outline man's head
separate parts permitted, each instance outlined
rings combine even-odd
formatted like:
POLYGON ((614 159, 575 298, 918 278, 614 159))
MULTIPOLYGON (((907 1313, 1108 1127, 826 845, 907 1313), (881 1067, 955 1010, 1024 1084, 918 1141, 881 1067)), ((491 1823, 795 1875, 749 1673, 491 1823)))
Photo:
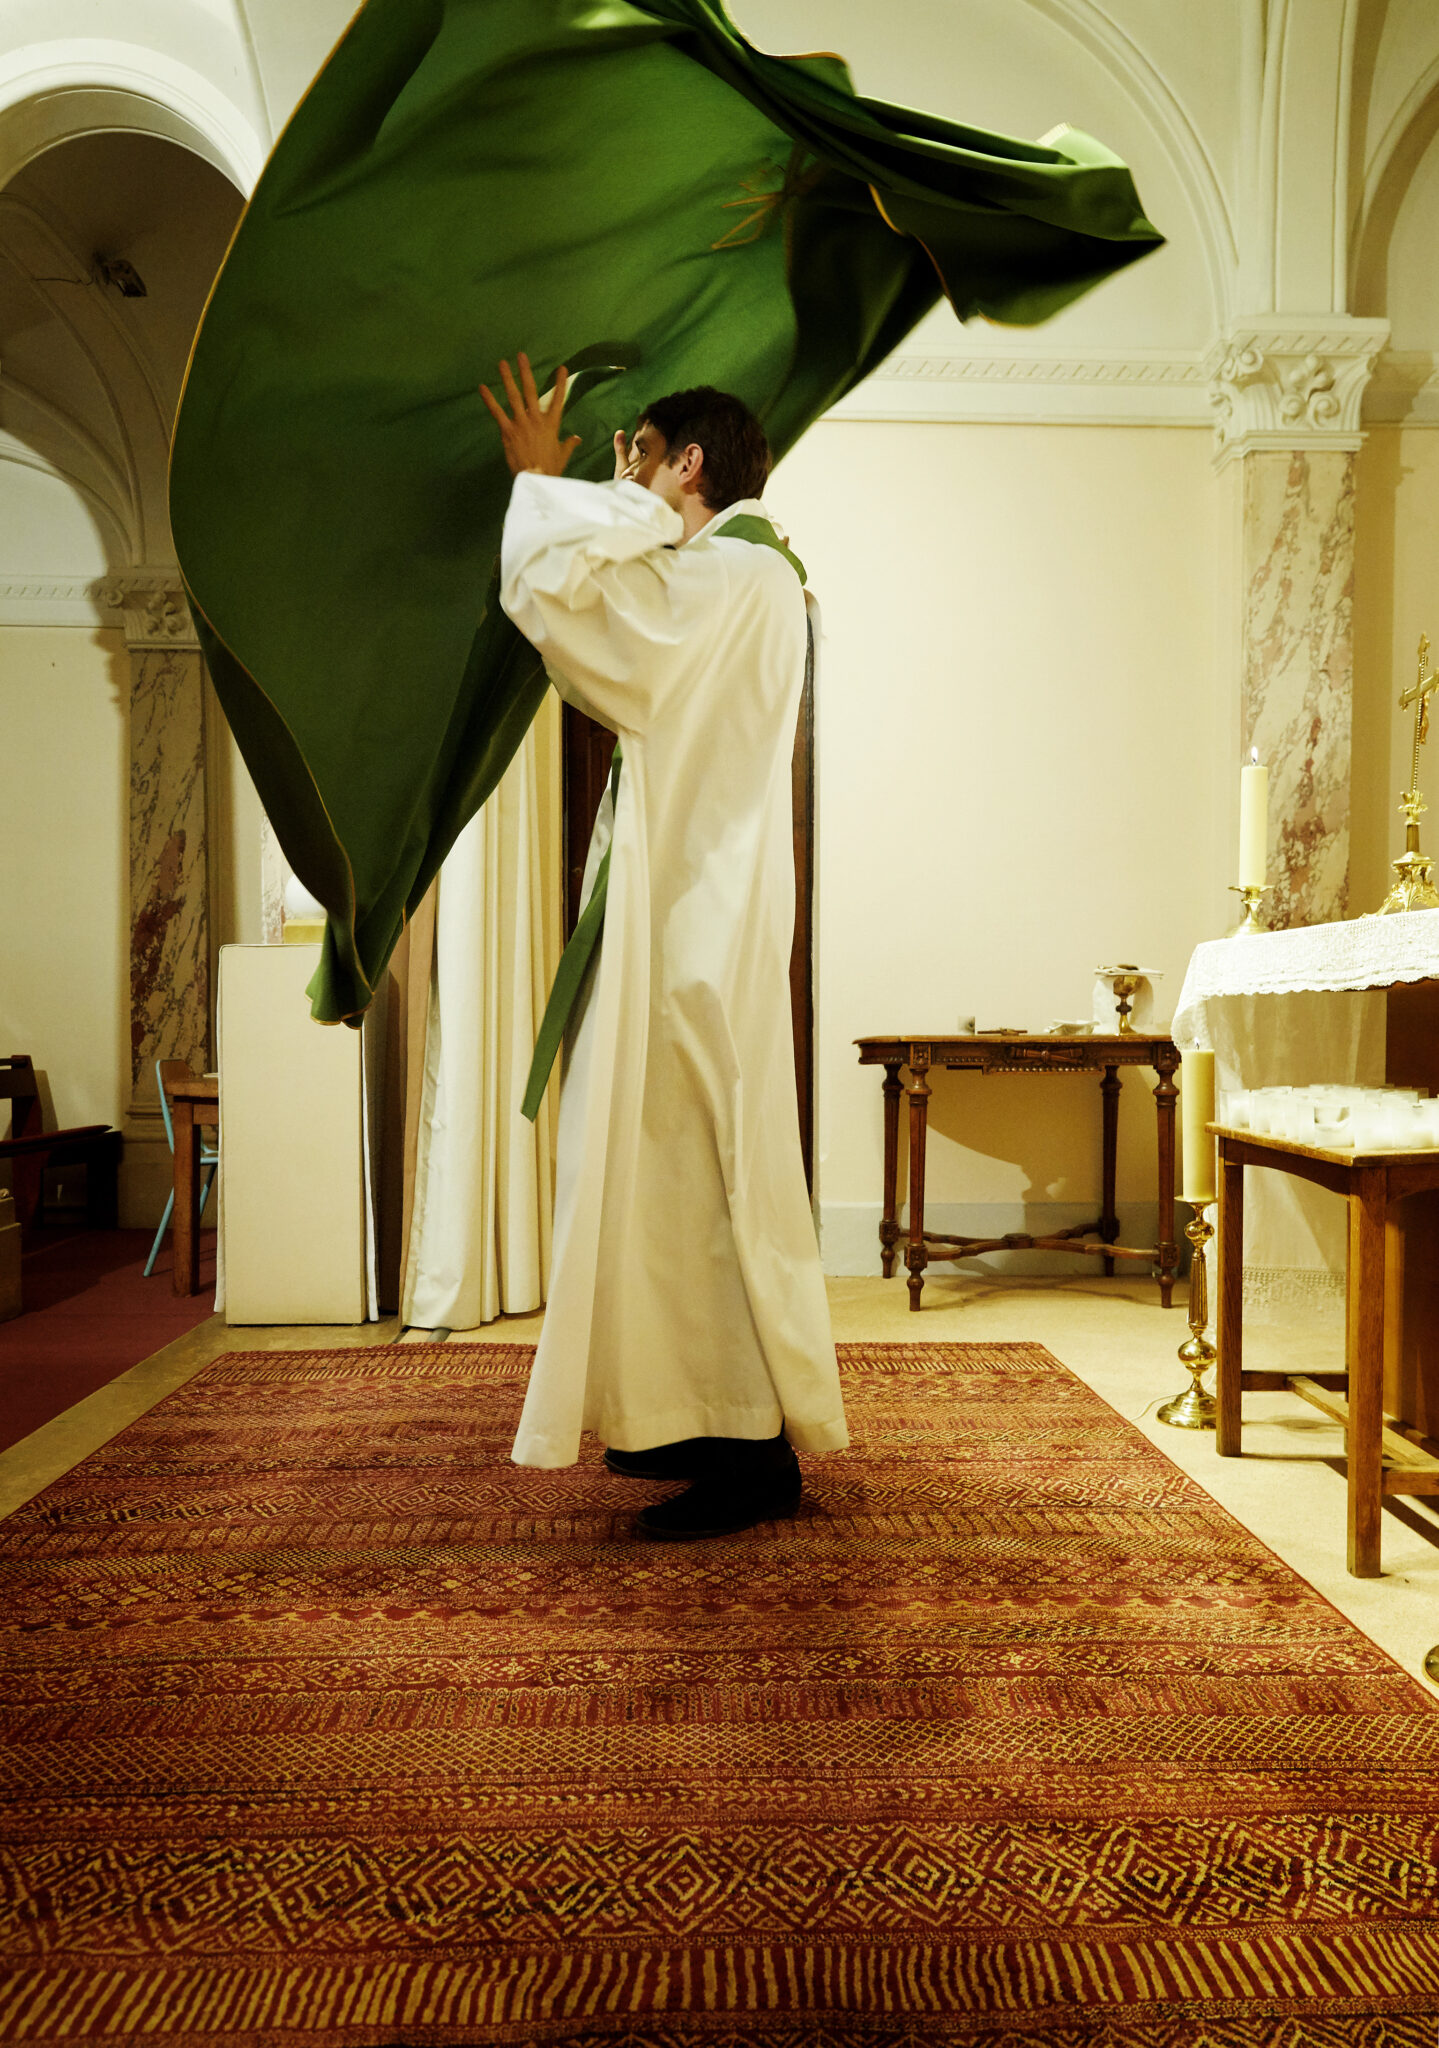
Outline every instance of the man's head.
POLYGON ((647 406, 627 452, 622 474, 658 495, 690 523, 706 524, 710 516, 741 499, 761 496, 768 477, 771 457, 762 427, 740 399, 711 387, 698 387, 661 398, 647 406))

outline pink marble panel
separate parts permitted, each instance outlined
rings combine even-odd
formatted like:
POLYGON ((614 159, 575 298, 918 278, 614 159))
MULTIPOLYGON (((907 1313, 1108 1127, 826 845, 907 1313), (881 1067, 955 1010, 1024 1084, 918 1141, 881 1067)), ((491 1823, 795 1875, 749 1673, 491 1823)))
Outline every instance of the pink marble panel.
POLYGON ((1349 451, 1260 450, 1242 457, 1245 594, 1242 730, 1244 759, 1253 747, 1269 768, 1269 878, 1273 892, 1266 900, 1267 920, 1275 929, 1339 919, 1347 914, 1353 661, 1352 616, 1354 570, 1354 455, 1349 451))
POLYGON ((191 649, 156 647, 131 650, 130 755, 131 1048, 135 1102, 147 1109, 155 1105, 153 1062, 158 1058, 184 1058, 197 1072, 209 1069, 211 1044, 204 720, 201 656, 191 649))

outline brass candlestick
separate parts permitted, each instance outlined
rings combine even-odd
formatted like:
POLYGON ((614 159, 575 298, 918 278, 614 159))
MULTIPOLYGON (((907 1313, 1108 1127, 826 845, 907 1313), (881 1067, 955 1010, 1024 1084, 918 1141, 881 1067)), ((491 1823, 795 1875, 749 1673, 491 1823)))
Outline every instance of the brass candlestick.
POLYGON ((1432 880, 1433 860, 1420 852, 1419 819, 1426 808, 1419 786, 1419 754, 1428 737, 1430 698, 1439 684, 1439 673, 1428 668, 1429 640, 1425 634, 1419 640, 1416 682, 1400 695, 1400 709, 1414 707, 1414 730, 1411 757, 1410 788, 1401 795, 1400 807, 1406 819, 1405 852, 1391 864, 1397 880, 1379 909, 1381 915, 1414 910, 1439 908, 1439 892, 1432 880))
POLYGON ((1209 1202, 1193 1203, 1194 1215, 1185 1232, 1192 1246, 1188 1296, 1189 1339, 1178 1348, 1178 1359, 1191 1374, 1191 1386, 1158 1409, 1158 1421, 1174 1426, 1193 1429, 1214 1428, 1217 1403, 1202 1387, 1202 1377, 1217 1359, 1217 1350, 1204 1333, 1208 1322, 1206 1245, 1215 1232, 1204 1215, 1209 1202))
POLYGON ((1230 885, 1230 892, 1240 895, 1243 907, 1240 918, 1226 936, 1230 937, 1264 932, 1265 928, 1258 920, 1257 914, 1263 894, 1270 892, 1271 885, 1237 885, 1230 885))

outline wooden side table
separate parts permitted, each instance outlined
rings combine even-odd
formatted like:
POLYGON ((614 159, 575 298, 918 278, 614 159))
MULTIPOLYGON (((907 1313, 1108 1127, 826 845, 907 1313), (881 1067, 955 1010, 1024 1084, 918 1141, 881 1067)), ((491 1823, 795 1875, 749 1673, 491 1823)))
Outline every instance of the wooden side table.
POLYGON ((911 1310, 919 1310, 927 1263, 958 1260, 994 1250, 1039 1248, 1101 1257, 1106 1276, 1112 1275, 1116 1258, 1157 1264, 1162 1306, 1169 1308, 1180 1259, 1174 1224, 1175 1114, 1179 1052, 1168 1035, 1117 1033, 1086 1037, 1034 1034, 1016 1038, 986 1035, 858 1038, 860 1063, 884 1068, 884 1208, 879 1232, 883 1275, 891 1277, 901 1233, 897 1219, 899 1100, 907 1092, 910 1106, 909 1219, 904 1251, 911 1310), (926 1230, 924 1222, 928 1073, 933 1068, 1000 1074, 1103 1073, 1100 1085, 1103 1153, 1101 1214, 1098 1220, 1041 1237, 1016 1232, 997 1238, 967 1238, 926 1230), (1115 1201, 1120 1067, 1141 1065, 1156 1071, 1157 1170, 1160 1243, 1153 1248, 1120 1246, 1115 1201), (906 1067, 910 1077, 906 1092, 898 1077, 906 1067))
POLYGON ((199 1162, 201 1125, 219 1125, 218 1077, 192 1077, 167 1082, 174 1141, 174 1205, 172 1215, 173 1291, 180 1295, 195 1295, 199 1286, 199 1208, 201 1180, 199 1162))
POLYGON ((1241 1393, 1247 1389, 1291 1390, 1345 1426, 1348 1499, 1348 1569, 1352 1576, 1379 1576, 1382 1502, 1386 1494, 1439 1494, 1439 1461, 1424 1449, 1422 1437, 1402 1423, 1387 1424, 1383 1412, 1386 1292, 1386 1213, 1392 1201, 1439 1189, 1439 1151, 1356 1154, 1312 1147, 1214 1124, 1218 1147, 1219 1183, 1216 1449, 1221 1456, 1241 1456, 1241 1393), (1346 1197, 1349 1215, 1346 1371, 1296 1374, 1244 1370, 1242 1360, 1244 1168, 1251 1165, 1286 1172, 1346 1197))

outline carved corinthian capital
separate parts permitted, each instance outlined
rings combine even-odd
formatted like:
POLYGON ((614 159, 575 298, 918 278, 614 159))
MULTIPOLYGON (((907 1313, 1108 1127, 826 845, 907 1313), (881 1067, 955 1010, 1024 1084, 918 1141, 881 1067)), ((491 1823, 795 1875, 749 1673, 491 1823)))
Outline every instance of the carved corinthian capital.
POLYGON ((1333 314, 1305 318, 1270 315, 1235 321, 1209 350, 1204 364, 1216 424, 1216 464, 1221 467, 1230 457, 1260 448, 1302 448, 1357 449, 1362 439, 1359 408, 1376 360, 1388 340, 1388 321, 1333 314))
POLYGON ((193 622, 178 576, 142 572, 107 580, 97 587, 96 596, 101 607, 122 613, 127 642, 131 648, 197 648, 198 642, 193 622))

